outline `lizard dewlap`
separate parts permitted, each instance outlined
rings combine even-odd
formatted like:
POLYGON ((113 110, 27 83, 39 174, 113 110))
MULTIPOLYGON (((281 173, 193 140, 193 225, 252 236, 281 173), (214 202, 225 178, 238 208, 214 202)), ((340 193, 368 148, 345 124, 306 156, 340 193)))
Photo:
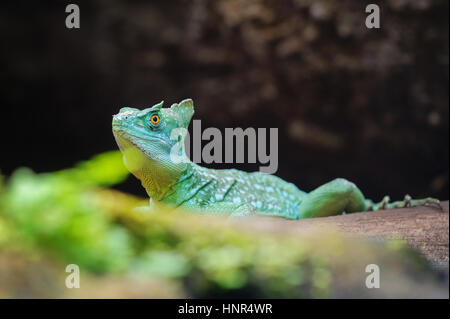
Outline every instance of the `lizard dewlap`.
POLYGON ((429 204, 439 204, 438 200, 431 198, 413 200, 407 195, 403 201, 390 203, 387 195, 381 203, 375 204, 365 199, 362 193, 353 183, 341 178, 336 179, 321 186, 309 193, 304 192, 294 185, 275 176, 257 172, 249 173, 233 169, 225 170, 208 169, 191 162, 183 152, 183 161, 174 161, 171 153, 176 145, 180 142, 180 138, 173 139, 173 129, 187 129, 194 113, 193 101, 189 98, 175 104, 168 108, 163 108, 163 102, 142 110, 134 108, 122 108, 119 113, 113 116, 113 133, 124 158, 124 162, 128 170, 139 179, 149 196, 151 204, 161 203, 202 212, 225 213, 235 216, 244 216, 252 214, 262 214, 295 219, 327 216, 353 212, 429 204))

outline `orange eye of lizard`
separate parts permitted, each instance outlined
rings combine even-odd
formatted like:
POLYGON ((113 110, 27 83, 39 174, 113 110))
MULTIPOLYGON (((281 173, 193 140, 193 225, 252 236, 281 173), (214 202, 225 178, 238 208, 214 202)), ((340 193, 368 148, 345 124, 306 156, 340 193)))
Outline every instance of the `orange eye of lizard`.
POLYGON ((154 125, 158 125, 160 121, 160 119, 159 115, 155 114, 153 114, 150 118, 150 122, 154 125))

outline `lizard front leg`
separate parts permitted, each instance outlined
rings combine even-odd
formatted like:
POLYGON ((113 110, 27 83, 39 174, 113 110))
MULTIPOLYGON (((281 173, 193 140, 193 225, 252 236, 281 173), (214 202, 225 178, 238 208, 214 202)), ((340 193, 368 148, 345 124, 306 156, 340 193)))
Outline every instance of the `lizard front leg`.
POLYGON ((252 207, 248 204, 241 204, 227 203, 222 202, 220 203, 211 204, 207 209, 208 212, 215 212, 223 214, 227 214, 229 219, 239 218, 251 216, 256 214, 256 213, 252 207))
POLYGON ((236 208, 229 217, 231 219, 246 217, 256 215, 256 211, 248 204, 243 204, 236 208))
MULTIPOLYGON (((151 197, 149 200, 149 205, 147 206, 139 206, 134 208, 133 210, 137 212, 148 213, 157 211, 161 206, 158 201, 154 201, 151 197)), ((165 207, 164 205, 164 209, 167 209, 171 206, 166 205, 165 207)))
POLYGON ((182 210, 195 212, 204 214, 209 215, 228 216, 229 218, 240 217, 244 217, 256 214, 253 208, 248 204, 238 204, 230 202, 216 202, 212 203, 205 204, 200 206, 195 204, 185 204, 176 208, 182 211, 182 210))

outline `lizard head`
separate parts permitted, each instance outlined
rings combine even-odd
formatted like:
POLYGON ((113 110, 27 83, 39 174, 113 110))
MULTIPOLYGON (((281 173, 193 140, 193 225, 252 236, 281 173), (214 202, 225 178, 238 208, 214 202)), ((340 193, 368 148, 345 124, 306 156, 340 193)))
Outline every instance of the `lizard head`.
POLYGON ((184 138, 179 135, 174 139, 171 138, 173 129, 185 128, 186 130, 194 113, 193 102, 191 99, 186 99, 181 102, 174 104, 169 108, 163 108, 163 101, 149 108, 141 110, 129 107, 121 108, 118 114, 114 115, 112 123, 113 133, 117 143, 124 156, 124 162, 128 170, 136 176, 142 183, 151 197, 159 195, 174 182, 175 182, 186 168, 186 163, 174 163, 170 156, 172 148, 184 138))

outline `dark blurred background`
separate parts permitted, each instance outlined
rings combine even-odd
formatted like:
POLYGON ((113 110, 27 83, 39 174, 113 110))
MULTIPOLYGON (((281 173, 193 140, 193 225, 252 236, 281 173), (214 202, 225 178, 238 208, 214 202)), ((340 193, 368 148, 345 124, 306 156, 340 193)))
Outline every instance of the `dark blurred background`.
MULTIPOLYGON (((190 96, 196 105, 195 119, 202 119, 202 127, 279 127, 279 176, 293 182, 302 189, 308 191, 336 177, 344 177, 358 184, 365 194, 378 201, 385 193, 399 199, 407 192, 416 197, 431 196, 448 199, 449 189, 449 63, 449 4, 448 0, 348 1, 298 0, 240 0, 146 1, 72 1, 81 7, 81 29, 67 29, 65 25, 67 1, 2 1, 0 13, 1 51, 0 91, 1 95, 1 142, 0 170, 9 175, 16 167, 27 166, 39 172, 61 169, 100 152, 117 148, 111 132, 111 116, 124 106, 148 107, 164 99, 167 106, 190 96), (376 2, 381 8, 381 29, 365 28, 365 6, 376 2)), ((137 180, 131 177, 121 189, 145 196, 137 180)), ((222 164, 209 167, 255 170, 259 165, 236 165, 222 164)))

